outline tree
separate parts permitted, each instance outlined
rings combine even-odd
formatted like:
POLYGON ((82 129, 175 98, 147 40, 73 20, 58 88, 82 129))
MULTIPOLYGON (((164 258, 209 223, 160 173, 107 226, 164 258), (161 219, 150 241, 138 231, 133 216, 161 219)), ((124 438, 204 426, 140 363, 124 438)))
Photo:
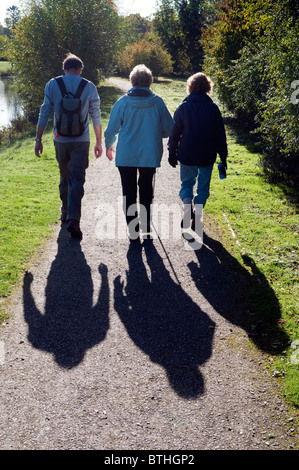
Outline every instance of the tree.
POLYGON ((63 0, 32 0, 27 2, 27 14, 19 21, 12 38, 9 58, 13 65, 17 86, 25 108, 26 115, 32 120, 36 120, 38 111, 43 98, 44 87, 47 81, 55 75, 62 75, 61 64, 67 53, 71 52, 79 56, 84 62, 83 76, 97 84, 101 75, 109 72, 113 66, 118 23, 118 17, 114 3, 110 0, 63 0))
POLYGON ((139 14, 131 14, 127 16, 121 16, 119 19, 120 23, 121 43, 121 48, 125 48, 129 44, 141 41, 146 35, 151 32, 152 26, 150 21, 143 17, 139 14))
POLYGON ((6 27, 8 30, 8 36, 10 36, 12 31, 16 28, 18 23, 20 19, 20 11, 18 7, 14 5, 13 5, 6 10, 6 14, 5 23, 6 27))
POLYGON ((184 75, 199 71, 201 70, 203 62, 203 53, 201 41, 202 32, 213 15, 214 8, 213 1, 201 0, 160 0, 159 8, 153 19, 154 30, 160 37, 164 46, 170 54, 174 63, 174 71, 184 75))

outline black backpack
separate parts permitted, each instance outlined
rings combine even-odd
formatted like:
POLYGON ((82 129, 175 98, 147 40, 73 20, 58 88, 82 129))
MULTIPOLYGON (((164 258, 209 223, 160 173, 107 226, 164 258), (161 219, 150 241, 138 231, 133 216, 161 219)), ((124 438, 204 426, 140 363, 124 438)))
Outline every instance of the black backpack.
POLYGON ((62 94, 62 98, 60 104, 60 114, 56 124, 57 128, 57 131, 60 136, 73 137, 77 137, 82 135, 84 131, 86 121, 88 116, 83 120, 81 112, 82 107, 82 103, 80 98, 83 91, 88 81, 82 78, 75 95, 72 93, 67 91, 62 77, 57 77, 56 80, 62 94))

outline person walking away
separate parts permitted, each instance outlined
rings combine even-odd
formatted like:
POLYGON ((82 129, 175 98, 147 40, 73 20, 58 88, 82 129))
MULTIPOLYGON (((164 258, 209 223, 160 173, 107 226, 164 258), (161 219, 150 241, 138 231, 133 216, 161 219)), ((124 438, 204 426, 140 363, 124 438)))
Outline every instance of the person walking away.
POLYGON ((200 226, 199 221, 210 193, 210 185, 213 167, 218 154, 223 165, 227 169, 227 157, 228 153, 225 129, 221 113, 218 107, 212 100, 210 96, 213 86, 209 77, 203 73, 196 73, 187 80, 187 96, 174 113, 174 127, 168 142, 169 164, 174 168, 180 161, 180 175, 181 185, 179 195, 183 203, 183 212, 182 227, 187 229, 190 225, 194 231, 196 226, 200 226), (197 186, 194 196, 194 189, 197 182, 197 186))
POLYGON ((112 109, 107 129, 104 134, 105 138, 106 154, 109 160, 113 160, 113 155, 116 150, 115 162, 120 174, 124 204, 124 208, 130 241, 140 240, 140 230, 144 235, 144 237, 148 237, 151 230, 151 208, 153 197, 153 180, 156 170, 160 166, 163 153, 163 139, 170 136, 173 125, 173 120, 162 98, 153 93, 150 89, 153 79, 152 73, 144 64, 139 64, 130 72, 130 79, 132 87, 125 96, 121 97, 115 104, 112 109), (140 215, 136 210, 138 188, 139 188, 140 215), (114 145, 118 136, 117 146, 115 151, 114 145))
POLYGON ((80 77, 84 67, 81 59, 72 54, 68 54, 63 63, 64 76, 52 78, 46 85, 44 99, 40 111, 36 130, 35 155, 40 158, 43 150, 42 137, 50 117, 54 112, 54 145, 60 172, 59 192, 62 203, 61 212, 61 222, 67 222, 67 229, 73 237, 81 239, 83 234, 80 228, 81 212, 81 205, 84 194, 85 174, 89 164, 90 133, 89 124, 89 114, 91 117, 96 139, 94 150, 96 159, 102 155, 102 131, 100 105, 100 100, 95 84, 80 77))

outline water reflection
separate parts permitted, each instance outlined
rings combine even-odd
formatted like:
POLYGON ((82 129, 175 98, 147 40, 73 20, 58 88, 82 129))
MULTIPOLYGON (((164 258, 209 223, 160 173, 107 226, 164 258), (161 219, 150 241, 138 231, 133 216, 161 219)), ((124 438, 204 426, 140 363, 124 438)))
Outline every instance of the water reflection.
POLYGON ((3 76, 0 80, 0 126, 8 126, 12 120, 19 116, 23 114, 21 105, 19 97, 17 95, 16 91, 12 85, 12 79, 7 77, 3 78, 3 76))

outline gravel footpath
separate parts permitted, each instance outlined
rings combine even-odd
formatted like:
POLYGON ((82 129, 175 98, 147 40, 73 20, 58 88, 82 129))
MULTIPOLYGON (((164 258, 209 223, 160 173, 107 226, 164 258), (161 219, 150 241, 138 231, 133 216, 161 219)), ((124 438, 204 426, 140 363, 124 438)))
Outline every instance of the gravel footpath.
MULTIPOLYGON (((211 223, 206 223, 204 243, 200 250, 192 250, 182 236, 172 236, 130 245, 126 237, 119 239, 107 231, 114 226, 104 224, 105 220, 114 220, 116 229, 124 223, 120 200, 121 188, 117 168, 104 157, 92 162, 87 173, 81 225, 84 235, 81 243, 71 239, 64 225, 56 224, 51 237, 41 247, 28 268, 23 284, 10 301, 10 319, 0 331, 0 449, 29 450, 52 449, 89 450, 262 450, 284 450, 297 448, 298 441, 277 384, 270 376, 264 364, 265 354, 251 344, 245 326, 245 313, 239 307, 238 291, 240 268, 221 244, 221 238, 211 223)), ((162 166, 157 173, 155 189, 155 204, 180 204, 178 197, 179 173, 168 165, 165 152, 162 166)))

